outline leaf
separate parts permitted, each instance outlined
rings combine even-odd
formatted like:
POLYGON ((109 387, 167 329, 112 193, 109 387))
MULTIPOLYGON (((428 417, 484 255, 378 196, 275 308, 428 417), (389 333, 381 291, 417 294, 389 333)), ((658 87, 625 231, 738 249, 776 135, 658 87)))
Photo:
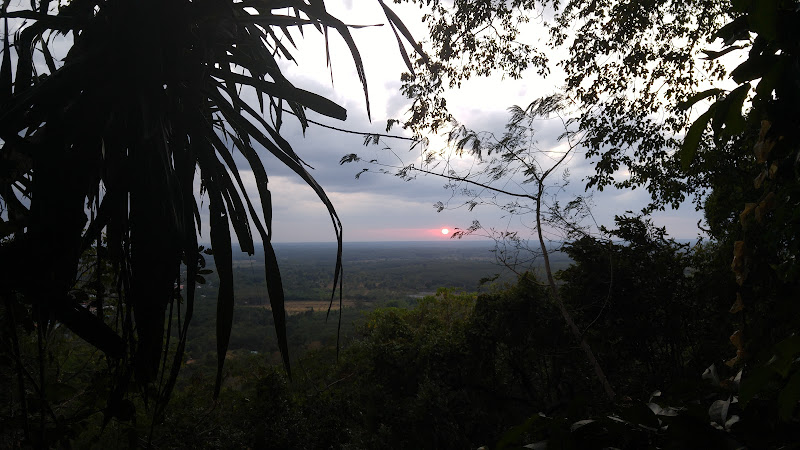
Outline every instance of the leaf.
POLYGON ((716 104, 710 107, 708 111, 699 117, 690 127, 685 137, 682 145, 679 151, 679 155, 681 166, 684 171, 688 170, 695 156, 703 133, 709 121, 714 113, 716 104))
POLYGON ((288 377, 291 378, 291 370, 290 365, 286 321, 285 301, 281 278, 276 256, 274 249, 269 241, 264 242, 265 260, 265 266, 269 299, 273 317, 279 347, 288 377))
MULTIPOLYGON (((233 187, 227 170, 221 167, 218 171, 226 180, 228 195, 234 205, 234 210, 239 211, 235 216, 231 218, 240 244, 243 251, 249 254, 253 254, 255 250, 247 216, 244 212, 240 196, 233 187)), ((213 130, 209 130, 207 137, 211 140, 211 144, 226 163, 227 167, 234 176, 238 184, 241 194, 245 201, 249 210, 251 219, 258 227, 260 224, 260 220, 256 214, 243 183, 238 169, 232 156, 225 145, 213 130)))
POLYGON ((760 189, 763 184, 763 183, 768 176, 769 174, 768 168, 761 171, 761 173, 753 180, 753 185, 755 189, 760 189))
MULTIPOLYGON (((55 313, 56 319, 64 324, 77 335, 89 343, 102 351, 111 358, 116 359, 121 359, 125 353, 125 343, 119 335, 118 335, 98 317, 79 305, 73 305, 56 309, 55 313)), ((68 304, 71 302, 61 300, 60 304, 68 304)))
POLYGON ((746 225, 746 221, 748 216, 754 211, 757 205, 756 203, 746 203, 745 206, 744 210, 740 213, 740 223, 744 226, 746 225))
POLYGON ((713 402, 708 411, 708 414, 711 421, 716 423, 720 425, 724 425, 727 420, 728 412, 731 402, 730 398, 727 400, 717 400, 713 402))
POLYGON ((800 370, 797 370, 784 387, 779 393, 777 402, 778 408, 778 414, 780 419, 787 422, 792 420, 794 411, 800 400, 800 370))
POLYGON ((721 101, 714 118, 714 126, 716 127, 717 116, 722 112, 722 122, 725 126, 723 135, 732 136, 739 134, 745 129, 745 121, 741 113, 744 101, 751 87, 750 83, 746 83, 734 89, 722 102, 721 101))
POLYGON ((742 330, 736 330, 729 338, 730 342, 738 349, 736 350, 743 350, 742 334, 742 330))
POLYGON ((677 106, 678 110, 682 111, 688 109, 696 103, 706 98, 725 92, 721 89, 717 88, 713 88, 696 94, 692 96, 685 101, 679 102, 677 106))
POLYGON ((413 73, 413 67, 409 59, 397 33, 398 29, 414 49, 420 56, 427 65, 429 61, 427 56, 422 48, 414 39, 410 32, 399 17, 385 4, 383 0, 378 0, 385 13, 397 40, 403 58, 410 72, 413 73))
POLYGON ((54 59, 50 51, 46 41, 43 37, 40 36, 41 49, 47 66, 51 74, 56 73, 57 69, 54 59))
POLYGON ((750 371, 743 379, 740 385, 739 394, 739 400, 742 405, 742 408, 745 408, 755 395, 762 391, 766 386, 774 377, 774 372, 767 367, 761 366, 750 371))
POLYGON ((231 72, 226 72, 219 69, 211 69, 211 75, 228 81, 229 80, 240 84, 252 86, 257 90, 278 98, 296 102, 310 109, 326 116, 340 120, 346 120, 347 116, 346 109, 326 98, 317 94, 297 88, 288 83, 280 84, 262 80, 231 72))
POLYGON ((234 295, 232 261, 231 238, 228 219, 220 192, 213 179, 204 179, 209 197, 209 212, 211 245, 214 249, 214 258, 219 280, 217 306, 216 329, 217 355, 218 362, 214 394, 214 399, 218 397, 221 388, 222 378, 222 371, 229 344, 232 326, 234 303, 234 295))
POLYGON ((720 383, 719 377, 717 371, 716 366, 717 365, 713 364, 707 368, 704 372, 701 377, 702 379, 707 380, 715 386, 718 386, 720 383))
MULTIPOLYGON (((239 134, 251 136, 286 165, 293 170, 311 187, 326 206, 333 222, 338 244, 336 264, 332 291, 335 295, 337 287, 341 287, 342 245, 341 223, 330 200, 319 185, 295 158, 285 152, 268 138, 250 122, 245 120, 237 114, 225 103, 220 103, 222 113, 231 124, 238 129, 239 134)), ((259 161, 254 168, 257 179, 263 174, 263 183, 259 183, 266 224, 270 234, 264 242, 268 243, 271 238, 271 203, 269 192, 266 188, 266 175, 259 161)), ((275 262, 273 268, 267 276, 268 291, 270 292, 270 301, 272 304, 274 298, 283 305, 283 293, 277 263, 275 262)), ((280 319, 275 309, 273 309, 279 343, 282 339, 286 339, 285 326, 278 325, 286 318, 280 319)), ((245 144, 242 150, 249 161, 255 162, 258 158, 254 151, 245 144)), ((284 361, 288 372, 288 344, 285 349, 287 353, 283 353, 284 361)), ((268 247, 265 243, 265 252, 269 251, 268 247)), ((339 327, 341 326, 341 317, 339 327)))
POLYGON ((759 0, 752 3, 747 18, 749 24, 752 31, 770 41, 774 40, 777 36, 778 0, 759 0))
POLYGON ((768 101, 772 99, 772 93, 778 84, 782 76, 785 72, 785 61, 782 57, 776 63, 769 67, 765 74, 764 73, 756 87, 756 95, 760 97, 763 101, 768 101))
POLYGON ((731 70, 730 76, 736 83, 741 84, 745 82, 764 77, 766 71, 770 70, 774 65, 778 64, 779 61, 776 55, 751 55, 743 62, 732 71, 731 70))
POLYGON ((736 281, 741 287, 746 277, 745 258, 745 251, 746 249, 744 241, 736 241, 734 244, 734 256, 733 260, 731 264, 731 270, 734 272, 736 281))
POLYGON ((413 66, 407 53, 405 47, 404 47, 395 27, 393 23, 390 21, 391 28, 394 34, 402 57, 404 62, 411 73, 414 74, 413 66))
POLYGON ((768 176, 770 179, 774 179, 777 173, 778 169, 778 167, 776 163, 772 163, 769 168, 768 172, 768 176))
MULTIPOLYGON (((4 20, 4 24, 5 30, 3 42, 3 57, 2 62, 0 65, 0 104, 4 103, 10 99, 12 95, 12 83, 11 52, 9 41, 9 34, 8 19, 7 16, 4 20)), ((8 3, 4 2, 3 4, 4 14, 8 3)))
POLYGON ((721 28, 717 32, 712 35, 712 39, 718 38, 723 40, 725 45, 730 45, 737 41, 744 40, 749 40, 749 32, 747 20, 747 17, 743 15, 738 17, 721 28))
POLYGON ((709 60, 713 60, 721 57, 733 51, 745 48, 744 46, 740 45, 731 45, 719 51, 707 50, 701 50, 706 56, 700 59, 709 60))
MULTIPOLYGON (((192 283, 186 283, 185 309, 182 327, 179 328, 179 337, 171 368, 165 384, 159 395, 159 400, 153 415, 157 418, 162 416, 175 384, 181 367, 188 335, 188 330, 193 314, 196 286, 192 283)), ((183 202, 183 214, 182 227, 184 239, 183 249, 186 260, 186 279, 191 280, 198 272, 198 265, 205 265, 204 259, 199 252, 205 249, 198 245, 194 218, 195 202, 183 202)), ((181 181, 180 186, 186 198, 192 198, 195 162, 186 152, 176 152, 174 155, 177 178, 181 181)))
POLYGON ((347 44, 356 67, 356 71, 361 82, 365 97, 367 114, 369 120, 371 121, 371 114, 367 82, 360 53, 346 25, 338 19, 330 15, 322 8, 316 8, 303 5, 297 7, 310 16, 316 16, 325 25, 335 28, 347 44))

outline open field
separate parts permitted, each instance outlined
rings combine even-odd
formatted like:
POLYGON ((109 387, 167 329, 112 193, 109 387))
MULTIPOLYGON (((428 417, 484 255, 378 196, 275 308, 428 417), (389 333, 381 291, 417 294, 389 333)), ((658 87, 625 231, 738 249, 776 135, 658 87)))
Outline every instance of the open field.
MULTIPOLYGON (((316 312, 323 311, 327 311, 329 305, 329 301, 306 300, 306 301, 300 300, 284 302, 286 310, 288 315, 303 313, 312 310, 316 312)), ((372 302, 358 302, 351 300, 344 300, 342 303, 345 308, 351 308, 356 307, 369 308, 373 306, 372 302)), ((241 305, 236 308, 253 308, 271 310, 270 305, 241 305)), ((339 301, 335 300, 330 312, 338 312, 339 308, 339 301)))

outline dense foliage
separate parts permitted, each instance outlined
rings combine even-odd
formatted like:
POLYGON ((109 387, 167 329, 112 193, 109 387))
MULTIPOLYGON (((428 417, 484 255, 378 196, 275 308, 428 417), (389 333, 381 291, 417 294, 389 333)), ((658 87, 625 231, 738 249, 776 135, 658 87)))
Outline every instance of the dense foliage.
MULTIPOLYGON (((233 319, 232 229, 243 251, 252 255, 256 239, 264 243, 267 288, 283 362, 289 370, 283 291, 272 240, 272 208, 267 173, 258 150, 269 152, 310 186, 328 210, 339 245, 332 292, 340 281, 341 224, 330 200, 280 132, 286 113, 295 116, 305 130, 307 109, 338 120, 346 119, 346 109, 323 97, 296 87, 283 75, 279 61, 295 61, 288 46, 310 26, 327 36, 333 30, 347 43, 369 106, 362 60, 348 26, 329 14, 322 3, 206 0, 202 1, 117 1, 77 0, 62 3, 43 0, 23 6, 2 2, 4 32, 0 73, 0 130, 2 173, 0 180, 0 261, 9 262, 0 278, 6 348, 18 375, 17 419, 22 421, 26 442, 47 445, 48 430, 63 428, 57 415, 48 414, 48 343, 57 326, 65 326, 105 354, 111 379, 100 391, 107 397, 106 419, 127 417, 131 394, 153 399, 154 418, 162 414, 182 361, 196 296, 194 282, 207 272, 198 242, 201 202, 208 201, 210 240, 219 278, 216 335, 218 392, 233 319), (31 325, 37 336, 38 376, 30 377, 17 336, 18 324, 31 325), (80 287, 82 257, 95 244, 94 262, 115 278, 104 284, 100 269, 95 283, 80 287), (255 177, 260 205, 248 198, 233 154, 237 150, 255 177), (37 415, 37 432, 32 432, 31 414, 37 415), (252 93, 251 103, 242 98, 242 90, 252 93)), ((378 0, 402 48, 401 37, 412 38, 394 13, 378 0)))

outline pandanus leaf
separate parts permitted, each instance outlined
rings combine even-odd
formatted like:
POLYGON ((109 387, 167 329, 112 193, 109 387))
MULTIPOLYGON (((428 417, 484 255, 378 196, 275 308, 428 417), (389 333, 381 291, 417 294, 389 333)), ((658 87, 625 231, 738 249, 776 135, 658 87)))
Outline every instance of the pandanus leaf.
POLYGON ((322 8, 317 6, 313 7, 308 5, 303 4, 297 8, 306 13, 310 17, 318 20, 326 26, 336 29, 337 31, 347 44, 356 67, 356 70, 364 92, 368 119, 371 120, 371 114, 368 89, 366 77, 362 60, 358 49, 352 36, 349 31, 348 26, 338 19, 330 15, 322 8))
MULTIPOLYGON (((12 92, 12 79, 11 56, 10 57, 11 50, 8 37, 9 35, 8 19, 5 18, 4 23, 5 31, 3 43, 3 56, 2 63, 0 63, 0 104, 4 103, 11 98, 12 92)), ((4 6, 8 4, 5 2, 4 6)))
POLYGON ((193 186, 195 162, 188 153, 187 148, 174 154, 176 174, 180 181, 181 194, 183 201, 181 228, 182 245, 186 267, 186 281, 185 309, 182 325, 178 314, 180 327, 178 333, 178 341, 173 358, 172 365, 164 386, 159 396, 160 404, 156 416, 160 415, 163 411, 174 387, 183 361, 189 325, 193 316, 195 295, 196 288, 195 283, 188 281, 195 279, 198 273, 198 261, 200 257, 194 216, 197 204, 193 201, 193 186))
MULTIPOLYGON (((232 106, 224 102, 219 102, 220 111, 225 118, 240 135, 250 136, 264 147, 302 178, 315 192, 326 207, 331 217, 336 234, 338 247, 331 303, 338 287, 340 287, 341 272, 342 242, 341 223, 330 200, 321 187, 297 160, 285 152, 260 131, 257 127, 237 113, 232 106)), ((283 293, 270 297, 270 302, 280 303, 280 307, 272 306, 277 331, 278 322, 286 320, 275 316, 279 315, 278 310, 283 310, 283 293)), ((269 203, 269 198, 264 192, 260 192, 262 196, 262 205, 265 216, 271 209, 271 204, 265 204, 265 200, 269 203)), ((268 274, 267 279, 268 291, 272 292, 270 285, 280 281, 279 274, 275 277, 268 274)), ((255 160, 254 150, 245 143, 246 156, 255 160)), ((264 174, 263 190, 266 190, 266 174, 264 174)), ((267 247, 268 241, 265 241, 265 252, 269 251, 267 247)), ((271 220, 267 220, 268 228, 271 220)), ((276 264, 272 270, 277 270, 276 264)), ((267 267, 268 273, 271 268, 267 267)), ((279 332, 279 342, 281 337, 279 332)), ((286 356, 283 361, 287 361, 286 356)))
MULTIPOLYGON (((344 121, 347 110, 322 96, 294 87, 283 75, 276 59, 295 60, 282 40, 283 36, 297 49, 290 30, 310 24, 326 34, 332 27, 342 36, 351 51, 370 115, 368 92, 362 59, 346 24, 328 14, 322 2, 246 0, 242 2, 191 2, 154 11, 152 17, 175 16, 175 28, 154 36, 130 55, 121 50, 138 43, 134 37, 110 28, 111 18, 133 12, 146 21, 150 16, 131 2, 104 3, 93 0, 74 0, 52 12, 47 0, 33 3, 29 11, 2 12, 6 28, 0 72, 0 127, 4 152, 15 147, 30 155, 39 149, 41 136, 48 137, 48 150, 77 149, 66 158, 96 158, 92 161, 68 161, 72 166, 81 167, 92 181, 71 188, 74 197, 95 201, 93 221, 75 237, 84 250, 105 231, 119 299, 118 330, 107 326, 95 315, 65 299, 55 313, 57 318, 110 356, 123 362, 109 404, 110 416, 117 415, 133 376, 143 385, 155 380, 153 370, 167 370, 169 339, 164 340, 164 307, 176 299, 174 283, 182 260, 186 263, 186 301, 178 306, 178 336, 166 382, 161 378, 157 416, 173 388, 182 359, 195 296, 194 280, 198 277, 200 216, 194 190, 194 174, 198 168, 202 178, 201 193, 207 192, 210 203, 211 238, 220 283, 217 304, 217 339, 218 365, 215 395, 221 390, 223 365, 229 344, 234 309, 231 226, 245 251, 254 251, 250 217, 264 242, 267 285, 284 365, 290 371, 283 287, 272 240, 272 205, 266 171, 254 145, 261 145, 308 183, 329 211, 338 243, 331 307, 341 280, 342 226, 329 198, 307 170, 306 165, 279 132, 284 101, 306 129, 305 108, 344 121), (261 202, 262 221, 248 196, 231 150, 239 148, 254 174, 261 202), (73 43, 65 59, 59 62, 51 51, 53 33, 72 33, 73 43), (261 113, 239 98, 242 86, 252 86, 258 94, 261 113), (196 35, 188 32, 200 16, 215 34, 196 35), (17 34, 8 34, 8 18, 28 21, 17 34), (40 53, 49 73, 39 74, 33 54, 40 53), (263 117, 265 103, 278 115, 274 125, 263 117), (129 65, 138 67, 134 74, 114 72, 129 65), (286 7, 290 12, 284 16, 271 14, 286 7), (185 304, 182 324, 180 309, 185 304)), ((425 55, 393 12, 380 1, 398 42, 404 37, 421 56, 425 55)), ((34 188, 48 160, 43 157, 32 174, 34 188)), ((410 68, 411 60, 401 46, 404 61, 410 68)))
POLYGON ((421 46, 415 41, 411 33, 397 15, 385 4, 383 0, 378 0, 386 16, 395 35, 401 54, 406 65, 411 73, 414 73, 413 66, 410 60, 398 34, 398 29, 405 38, 419 55, 427 64, 428 58, 421 46))
POLYGON ((218 360, 214 395, 215 399, 219 394, 221 388, 223 367, 229 344, 232 327, 234 306, 234 294, 231 241, 228 217, 219 187, 215 179, 203 178, 209 197, 209 212, 211 245, 214 250, 214 259, 219 280, 217 306, 216 329, 217 356, 218 360))
POLYGON ((283 360, 284 366, 289 377, 291 377, 286 322, 285 301, 281 278, 276 256, 274 249, 269 241, 264 241, 265 259, 265 265, 268 293, 279 346, 283 360))
POLYGON ((319 95, 288 85, 282 84, 280 85, 272 82, 256 79, 243 75, 225 71, 218 69, 211 69, 211 74, 224 80, 251 86, 269 95, 297 102, 321 114, 340 120, 345 120, 347 115, 346 109, 327 99, 319 95))
MULTIPOLYGON (((253 206, 249 196, 246 191, 242 180, 234 160, 223 141, 212 131, 208 133, 208 137, 214 147, 216 148, 218 153, 222 156, 224 161, 228 168, 234 176, 247 206, 250 216, 261 236, 262 240, 266 240, 267 236, 253 206)), ((254 252, 251 239, 246 248, 243 246, 242 250, 251 254, 254 252)))

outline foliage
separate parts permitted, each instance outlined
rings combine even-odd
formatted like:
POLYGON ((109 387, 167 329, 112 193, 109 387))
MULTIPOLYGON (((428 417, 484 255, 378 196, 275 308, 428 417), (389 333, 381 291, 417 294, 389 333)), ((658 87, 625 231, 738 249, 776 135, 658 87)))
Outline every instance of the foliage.
MULTIPOLYGON (((517 231, 484 229, 476 219, 468 229, 456 229, 452 237, 459 238, 485 231, 495 242, 495 255, 498 261, 518 275, 532 267, 536 258, 540 256, 552 299, 558 307, 573 336, 583 350, 608 398, 613 401, 615 394, 593 352, 562 300, 550 260, 552 238, 546 234, 562 232, 565 237, 571 238, 584 233, 580 221, 591 214, 586 199, 580 196, 573 199, 563 208, 559 203, 558 195, 568 183, 569 172, 566 167, 581 139, 577 132, 570 130, 570 121, 562 117, 565 100, 562 95, 552 95, 535 100, 525 108, 517 106, 509 108, 510 116, 505 132, 500 138, 488 131, 476 132, 456 124, 448 136, 448 147, 452 146, 457 157, 467 153, 474 159, 471 167, 462 171, 451 166, 451 155, 448 148, 427 154, 420 168, 413 163, 396 169, 395 175, 410 181, 419 173, 444 178, 448 183, 444 187, 468 197, 464 205, 470 210, 481 204, 491 204, 501 209, 506 215, 516 218, 536 236, 536 244, 531 246, 517 231), (535 139, 534 121, 551 118, 560 119, 566 131, 558 138, 566 141, 563 149, 541 150, 535 139), (563 179, 559 182, 551 181, 560 170, 563 179)), ((359 156, 353 154, 343 157, 340 163, 359 161, 359 156)), ((440 212, 450 206, 438 201, 434 206, 440 212)), ((372 160, 371 164, 386 166, 372 160)))
MULTIPOLYGON (((587 237, 569 244, 576 265, 561 273, 565 295, 579 322, 590 326, 579 334, 592 342, 623 392, 641 399, 655 388, 671 393, 662 403, 681 412, 653 426, 652 418, 623 425, 600 416, 547 417, 530 419, 567 440, 550 440, 550 444, 584 445, 575 432, 596 438, 609 432, 619 438, 603 442, 614 447, 710 445, 772 447, 795 441, 799 390, 794 342, 798 329, 798 181, 798 48, 798 6, 796 1, 576 2, 424 2, 433 7, 427 16, 436 60, 416 78, 407 77, 404 89, 417 102, 405 124, 418 132, 441 129, 448 120, 442 85, 457 86, 472 75, 499 71, 517 77, 537 53, 519 42, 518 23, 533 11, 555 14, 544 22, 551 35, 550 48, 567 47, 568 55, 559 63, 568 76, 563 95, 574 102, 574 129, 565 128, 596 166, 586 187, 646 188, 652 200, 644 212, 677 205, 689 198, 705 213, 711 243, 684 249, 639 217, 622 217, 612 235, 629 242, 624 246, 587 237), (713 86, 728 76, 724 57, 744 53, 730 75, 734 89, 713 86), (713 385, 681 389, 706 366, 713 385), (631 431, 641 434, 641 424, 654 429, 641 440, 624 441, 631 431), (452 46, 462 46, 456 58, 447 52, 452 46), (771 429, 770 437, 758 436, 757 429, 771 429), (516 66, 507 64, 507 55, 515 55, 516 66), (724 335, 732 345, 725 351, 724 335)), ((528 167, 523 156, 502 146, 516 141, 497 138, 498 148, 483 144, 490 132, 478 133, 457 127, 454 147, 475 154, 490 182, 507 174, 508 161, 496 155, 510 155, 520 173, 528 167)), ((422 161, 437 169, 435 174, 467 184, 474 171, 461 177, 436 150, 424 152, 422 161)), ((494 202, 509 214, 525 210, 518 201, 494 202)), ((428 167, 406 166, 397 173, 434 172, 428 167)), ((490 183, 475 183, 476 191, 491 191, 490 183)), ((620 403, 605 412, 621 417, 620 403)), ((470 208, 481 204, 472 197, 466 202, 470 208)), ((481 230, 476 222, 466 233, 481 230)), ((520 175, 516 182, 531 181, 520 175)))
POLYGON ((423 299, 412 309, 380 308, 368 314, 341 353, 337 365, 333 346, 311 352, 296 362, 296 380, 290 384, 276 370, 253 367, 245 359, 230 361, 230 375, 223 388, 223 397, 215 410, 200 393, 212 381, 200 372, 185 371, 183 376, 190 376, 189 384, 180 383, 175 407, 169 410, 165 427, 156 430, 156 443, 185 442, 208 449, 231 443, 241 446, 276 448, 297 447, 324 448, 466 448, 492 443, 507 427, 523 419, 537 405, 561 407, 557 384, 565 374, 576 374, 571 353, 563 348, 569 340, 561 325, 557 309, 543 301, 542 288, 528 280, 509 290, 478 296, 445 290, 423 299), (546 389, 535 384, 547 373, 551 384, 546 389), (534 320, 549 323, 549 327, 529 327, 534 320), (539 367, 533 375, 527 370, 539 367))
POLYGON ((556 64, 565 74, 564 95, 574 102, 578 129, 583 135, 581 143, 595 167, 595 173, 588 178, 588 187, 646 188, 652 197, 651 210, 670 205, 674 207, 691 195, 699 205, 707 191, 701 176, 685 178, 679 170, 681 164, 675 154, 681 143, 679 135, 688 129, 691 104, 714 94, 697 95, 697 91, 726 75, 725 66, 714 58, 703 60, 699 57, 726 54, 704 49, 727 18, 735 16, 725 0, 659 1, 642 2, 573 0, 565 2, 545 0, 520 0, 511 2, 465 1, 449 4, 440 1, 424 2, 430 8, 425 17, 429 30, 432 61, 413 76, 405 76, 403 92, 415 102, 410 115, 402 123, 417 132, 436 131, 446 127, 451 117, 447 111, 443 86, 456 87, 471 76, 495 74, 519 79, 529 67, 545 77, 556 64), (527 27, 549 35, 539 47, 529 44, 538 37, 522 35, 520 25, 528 23, 527 27), (629 176, 619 176, 623 169, 629 176))
MULTIPOLYGON (((37 324, 40 356, 56 321, 99 349, 112 361, 113 384, 105 419, 121 418, 129 380, 134 380, 146 397, 155 397, 157 416, 168 398, 180 366, 195 299, 195 281, 202 271, 197 235, 201 227, 197 194, 209 203, 210 238, 220 282, 217 310, 218 391, 233 318, 231 227, 245 253, 254 253, 253 225, 264 244, 267 286, 283 361, 289 369, 281 279, 272 245, 271 203, 267 174, 257 150, 264 148, 305 181, 329 210, 339 244, 334 286, 340 281, 341 225, 332 204, 280 132, 285 107, 306 128, 306 109, 344 121, 347 111, 324 97, 295 87, 281 72, 279 60, 292 61, 293 29, 301 33, 310 25, 326 36, 333 29, 347 42, 367 97, 362 60, 346 24, 330 15, 321 3, 298 1, 280 3, 210 0, 190 2, 150 2, 77 0, 66 3, 31 2, 29 9, 16 9, 4 1, 2 11, 5 27, 0 84, 0 133, 3 171, 0 187, 3 214, 0 259, 16 263, 2 274, 3 298, 14 330, 17 324, 31 319, 37 324), (114 284, 96 287, 100 299, 103 289, 116 293, 116 326, 107 323, 102 314, 91 314, 72 293, 81 256, 105 232, 107 241, 101 258, 111 262, 114 284), (263 221, 245 192, 233 153, 239 150, 256 177, 263 221), (171 317, 180 317, 176 342, 170 342, 171 317), (243 89, 253 93, 259 105, 248 104, 240 95, 243 89), (175 287, 185 283, 185 293, 175 287)), ((395 14, 379 0, 393 31, 419 49, 395 14)), ((38 380, 39 401, 46 404, 43 380, 38 380)))
MULTIPOLYGON (((796 1, 576 2, 513 2, 509 5, 477 1, 454 2, 451 7, 435 1, 429 19, 433 49, 447 49, 451 42, 471 42, 463 37, 470 30, 492 30, 475 38, 488 43, 499 36, 518 39, 518 30, 504 25, 538 8, 554 15, 543 23, 551 33, 550 47, 566 46, 569 54, 559 63, 568 77, 564 94, 574 101, 581 145, 595 164, 595 173, 589 177, 587 187, 647 188, 652 200, 646 211, 677 205, 690 196, 705 211, 711 237, 718 241, 696 253, 708 259, 695 262, 698 276, 712 278, 716 292, 693 280, 680 280, 679 271, 642 261, 638 265, 658 270, 630 283, 641 292, 668 287, 663 278, 678 280, 677 289, 688 288, 690 306, 704 295, 713 299, 712 311, 727 303, 733 315, 724 320, 717 312, 713 323, 695 322, 696 326, 728 329, 735 353, 726 365, 743 370, 743 386, 765 388, 760 399, 772 408, 783 404, 783 414, 769 413, 778 429, 793 421, 797 402, 794 365, 776 373, 775 360, 785 360, 787 341, 798 332, 798 212, 798 72, 798 6, 796 1), (728 73, 725 62, 728 55, 744 54, 738 65, 728 73), (714 86, 729 75, 735 84, 733 89, 714 86), (729 266, 733 275, 723 273, 729 266)), ((435 104, 443 91, 429 88, 450 80, 457 85, 456 68, 465 68, 464 79, 479 72, 470 64, 486 59, 486 47, 465 47, 457 60, 444 52, 431 52, 441 56, 422 77, 406 79, 406 94, 418 99, 418 105, 435 104)), ((438 127, 442 122, 423 108, 417 108, 405 124, 417 130, 438 127)), ((482 73, 506 69, 501 65, 484 64, 482 73)), ((764 414, 748 414, 749 419, 761 423, 764 414)), ((502 46, 503 51, 524 48, 516 44, 502 46)), ((576 295, 587 295, 587 290, 575 285, 576 295)), ((519 55, 520 68, 531 52, 519 55)), ((665 311, 653 318, 676 316, 665 311)), ((495 47, 495 62, 503 59, 495 47)), ((698 342, 709 341, 707 333, 698 342)))
POLYGON ((557 275, 564 284, 562 292, 580 322, 587 324, 584 331, 602 359, 611 379, 628 395, 635 398, 645 398, 653 391, 701 372, 726 346, 717 330, 725 325, 726 299, 733 292, 732 277, 726 269, 715 276, 715 268, 696 253, 703 247, 693 248, 666 238, 665 230, 657 228, 640 216, 616 218, 617 228, 608 232, 610 237, 622 240, 618 242, 587 237, 568 244, 564 249, 575 263, 557 275))
MULTIPOLYGON (((530 22, 529 11, 536 8, 537 2, 530 0, 515 0, 511 2, 502 2, 459 0, 451 3, 435 0, 425 2, 425 13, 422 20, 427 24, 432 48, 430 61, 418 59, 414 62, 415 70, 413 74, 403 74, 401 91, 413 101, 410 118, 402 124, 418 132, 429 128, 434 132, 446 127, 451 118, 444 96, 445 88, 459 87, 461 83, 476 75, 485 76, 499 70, 513 78, 520 78, 524 70, 530 66, 536 68, 541 75, 549 72, 547 56, 539 50, 517 39, 520 33, 520 27, 530 22)), ((390 119, 387 128, 400 121, 390 119)))
MULTIPOLYGON (((717 98, 706 113, 698 118, 691 127, 703 131, 710 123, 716 145, 705 152, 715 156, 725 150, 725 144, 732 141, 739 145, 750 168, 750 177, 720 183, 721 192, 739 191, 730 209, 739 215, 734 232, 726 237, 731 241, 733 257, 731 266, 738 289, 729 299, 737 316, 736 328, 730 339, 736 351, 735 356, 727 361, 728 366, 744 369, 740 398, 750 411, 761 408, 761 417, 767 411, 778 420, 777 426, 796 421, 800 366, 787 361, 794 352, 792 343, 800 329, 797 296, 800 291, 800 269, 796 256, 800 249, 797 237, 800 227, 798 212, 798 165, 800 161, 800 139, 798 119, 800 91, 798 84, 798 29, 800 14, 797 1, 750 2, 736 1, 731 3, 735 18, 715 33, 714 37, 725 42, 724 52, 739 52, 738 42, 745 41, 750 49, 746 58, 729 74, 738 87, 717 98), (758 406, 749 406, 755 392, 761 392, 758 406)), ((684 166, 690 170, 696 165, 696 156, 703 154, 688 135, 680 152, 684 166)))

